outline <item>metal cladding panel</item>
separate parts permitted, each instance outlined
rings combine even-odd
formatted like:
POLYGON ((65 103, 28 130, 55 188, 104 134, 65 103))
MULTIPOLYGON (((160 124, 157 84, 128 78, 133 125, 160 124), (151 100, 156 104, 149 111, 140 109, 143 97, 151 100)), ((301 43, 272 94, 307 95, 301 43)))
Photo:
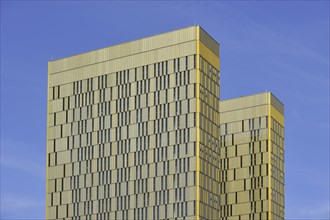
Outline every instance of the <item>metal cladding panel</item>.
POLYGON ((270 101, 272 106, 278 110, 281 114, 284 114, 284 107, 283 103, 282 103, 272 94, 271 93, 270 99, 271 99, 270 101))
POLYGON ((220 118, 221 124, 230 122, 234 121, 238 121, 250 118, 265 116, 268 114, 268 107, 265 103, 264 105, 259 105, 254 107, 250 107, 246 109, 243 112, 243 107, 242 109, 229 112, 222 113, 220 114, 220 118))
POLYGON ((79 217, 95 219, 168 219, 186 217, 190 219, 206 218, 211 219, 219 219, 220 213, 219 172, 219 111, 218 107, 219 75, 219 65, 215 42, 205 33, 201 31, 199 25, 184 29, 82 54, 75 56, 49 62, 47 152, 47 200, 46 219, 54 219, 79 217))
POLYGON ((227 219, 231 218, 240 219, 284 219, 284 123, 283 104, 278 100, 270 92, 233 99, 220 102, 221 116, 220 122, 221 160, 221 189, 225 199, 221 199, 221 219, 227 219))
POLYGON ((200 27, 199 29, 200 31, 199 35, 200 35, 199 37, 200 41, 206 45, 218 58, 219 56, 219 43, 217 42, 207 33, 200 27))
MULTIPOLYGON (((154 63, 186 56, 192 55, 196 53, 196 45, 195 41, 191 41, 180 44, 168 46, 169 47, 152 50, 142 53, 129 55, 118 59, 109 60, 99 63, 95 63, 88 65, 62 71, 55 74, 50 75, 50 87, 62 84, 64 82, 68 83, 102 75, 105 73, 111 73, 123 70, 137 67, 154 63)), ((49 65, 54 66, 53 62, 49 65)), ((59 64, 55 64, 56 65, 59 66, 59 64)))
POLYGON ((93 64, 107 61, 123 57, 141 53, 171 46, 172 45, 182 44, 182 43, 196 40, 196 30, 197 26, 190 27, 171 32, 142 39, 109 47, 73 56, 57 60, 51 62, 50 74, 93 64))
POLYGON ((253 107, 259 105, 264 105, 268 103, 267 100, 267 94, 269 93, 262 93, 260 94, 259 94, 237 98, 221 101, 220 102, 220 113, 224 113, 224 112, 236 110, 246 108, 253 107))

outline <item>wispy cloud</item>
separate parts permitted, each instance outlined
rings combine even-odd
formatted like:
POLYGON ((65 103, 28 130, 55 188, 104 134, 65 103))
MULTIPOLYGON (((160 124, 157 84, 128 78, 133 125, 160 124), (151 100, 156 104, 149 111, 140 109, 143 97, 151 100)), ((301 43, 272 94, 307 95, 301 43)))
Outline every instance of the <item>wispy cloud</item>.
POLYGON ((40 212, 40 210, 44 210, 45 208, 45 204, 44 200, 39 198, 33 197, 29 197, 11 193, 2 193, 1 198, 1 211, 0 218, 3 219, 14 219, 12 220, 23 219, 25 220, 30 219, 44 219, 44 213, 40 212))
POLYGON ((29 146, 28 144, 15 141, 7 140, 1 140, 1 158, 0 162, 1 170, 6 169, 12 169, 16 171, 16 172, 20 172, 24 173, 29 176, 34 177, 45 179, 45 164, 43 164, 43 160, 35 159, 40 158, 35 148, 29 146), (32 151, 29 153, 27 152, 32 151))
POLYGON ((16 194, 8 193, 3 193, 5 194, 1 196, 1 198, 2 208, 1 206, 2 211, 6 212, 7 211, 19 210, 31 208, 44 207, 45 205, 44 201, 36 198, 24 197, 16 194))
POLYGON ((5 157, 6 158, 1 158, 1 162, 0 163, 1 169, 7 168, 15 170, 21 172, 25 173, 28 175, 32 175, 35 177, 41 178, 44 179, 45 177, 44 169, 36 164, 35 164, 32 162, 26 163, 22 163, 22 159, 21 161, 17 156, 16 158, 12 157, 9 158, 5 157))
POLYGON ((329 62, 328 58, 320 54, 300 43, 296 40, 284 35, 272 28, 266 25, 260 21, 257 21, 246 15, 242 15, 245 21, 250 24, 246 26, 251 33, 252 34, 258 36, 261 32, 264 39, 267 39, 267 43, 271 45, 275 49, 283 51, 288 54, 294 54, 299 57, 303 57, 315 60, 321 64, 329 67, 329 62))
POLYGON ((279 73, 277 76, 281 78, 286 80, 290 78, 291 75, 293 82, 297 80, 296 76, 300 76, 298 77, 304 80, 302 81, 312 85, 322 86, 324 88, 329 89, 329 75, 316 74, 309 71, 307 71, 300 66, 295 65, 287 61, 284 61, 280 62, 276 62, 276 65, 284 70, 285 70, 284 74, 279 73), (290 73, 290 75, 289 75, 286 73, 290 73))
POLYGON ((305 209, 301 209, 301 213, 302 215, 311 216, 320 216, 321 219, 323 217, 321 216, 326 216, 330 218, 330 206, 329 202, 327 202, 323 204, 318 206, 303 208, 305 209))
POLYGON ((319 219, 321 220, 330 219, 330 206, 329 201, 326 202, 313 204, 312 206, 311 204, 299 205, 293 204, 292 207, 289 203, 286 208, 287 208, 291 209, 290 213, 294 213, 296 214, 290 216, 286 216, 286 219, 291 220, 299 220, 306 219, 310 220, 312 219, 314 220, 319 219))
POLYGON ((1 174, 1 208, 1 215, 0 219, 44 219, 44 212, 45 208, 44 195, 40 190, 44 191, 45 179, 45 162, 43 154, 44 151, 38 151, 38 147, 28 142, 24 143, 18 141, 1 138, 1 158, 0 162, 1 174))
POLYGON ((296 121, 294 122, 301 124, 299 125, 304 125, 305 123, 302 118, 299 112, 297 111, 299 110, 293 109, 291 113, 292 118, 296 121))
POLYGON ((329 89, 329 77, 328 73, 329 69, 329 53, 325 54, 321 54, 313 48, 306 45, 287 33, 276 29, 273 27, 268 25, 262 20, 256 20, 244 10, 243 11, 238 8, 228 7, 227 10, 232 11, 233 16, 231 18, 236 20, 241 25, 240 29, 236 28, 236 37, 231 35, 231 41, 235 41, 230 49, 236 48, 241 54, 244 49, 248 53, 253 54, 258 49, 263 52, 265 57, 272 52, 272 55, 269 59, 269 64, 275 67, 280 67, 283 71, 279 71, 275 76, 287 80, 290 76, 296 83, 297 77, 302 78, 306 82, 315 84, 329 89), (305 68, 306 66, 301 64, 306 62, 311 63, 315 67, 321 68, 322 72, 315 68, 311 71, 305 68), (244 35, 244 41, 241 40, 241 35, 244 35))

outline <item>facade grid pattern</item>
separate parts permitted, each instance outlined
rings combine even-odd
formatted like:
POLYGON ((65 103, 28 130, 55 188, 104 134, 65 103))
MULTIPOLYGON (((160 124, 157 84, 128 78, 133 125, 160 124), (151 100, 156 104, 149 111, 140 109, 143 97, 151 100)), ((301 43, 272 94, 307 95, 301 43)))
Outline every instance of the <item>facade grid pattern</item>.
POLYGON ((47 149, 47 219, 190 219, 215 217, 219 216, 220 206, 219 193, 215 185, 219 178, 218 161, 219 144, 216 132, 204 126, 211 125, 215 128, 219 126, 215 119, 219 120, 218 92, 219 88, 219 72, 214 52, 218 46, 201 28, 196 26, 88 53, 51 62, 49 66, 47 149), (207 159, 200 163, 199 151, 203 157, 205 152, 211 154, 216 158, 211 164, 207 159), (199 103, 204 103, 199 113, 199 103), (196 141, 200 134, 202 141, 196 141), (211 173, 205 167, 211 167, 211 173), (200 171, 198 164, 203 164, 200 171))
POLYGON ((228 100, 221 103, 220 143, 221 147, 220 157, 221 159, 221 219, 284 219, 284 129, 283 112, 274 108, 270 97, 274 97, 269 93, 264 93, 257 95, 228 100))
POLYGON ((275 97, 268 93, 220 102, 220 73, 219 44, 199 26, 194 26, 50 62, 48 68, 47 154, 46 207, 46 219, 192 219, 284 219, 284 114, 283 105, 275 97))

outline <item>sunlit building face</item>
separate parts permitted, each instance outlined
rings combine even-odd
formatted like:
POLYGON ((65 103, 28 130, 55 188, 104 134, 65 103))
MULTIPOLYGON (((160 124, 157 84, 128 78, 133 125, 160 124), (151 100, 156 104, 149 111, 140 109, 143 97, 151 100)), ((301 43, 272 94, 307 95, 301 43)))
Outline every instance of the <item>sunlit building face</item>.
POLYGON ((192 219, 201 218, 216 219, 220 218, 219 165, 220 153, 219 134, 219 44, 198 26, 188 28, 98 50, 54 61, 49 62, 47 164, 47 216, 50 220, 76 217, 86 219, 168 219, 179 218, 192 219))
POLYGON ((283 188, 283 129, 281 105, 274 101, 270 94, 260 94, 260 100, 245 108, 246 103, 229 100, 220 103, 220 75, 219 44, 198 25, 187 28, 97 50, 49 62, 48 67, 47 159, 47 176, 46 213, 47 219, 191 219, 264 218, 276 219, 284 217, 283 188), (251 116, 249 108, 256 108, 251 116))

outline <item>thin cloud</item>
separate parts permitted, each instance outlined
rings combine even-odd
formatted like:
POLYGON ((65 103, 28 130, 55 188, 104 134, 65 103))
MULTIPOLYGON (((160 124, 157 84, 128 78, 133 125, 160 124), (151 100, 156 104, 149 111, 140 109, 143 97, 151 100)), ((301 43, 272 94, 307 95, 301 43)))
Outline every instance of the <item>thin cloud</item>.
POLYGON ((293 119, 295 119, 295 121, 302 125, 306 124, 305 123, 302 118, 299 112, 295 109, 294 109, 291 114, 293 119))
POLYGON ((1 167, 1 169, 6 168, 13 169, 18 171, 23 172, 29 175, 34 175, 32 176, 37 177, 43 179, 45 178, 44 168, 39 166, 36 164, 28 163, 30 164, 24 163, 21 162, 23 161, 18 158, 14 158, 12 157, 10 158, 2 158, 0 163, 1 167))
POLYGON ((45 177, 45 161, 38 159, 44 152, 37 151, 35 146, 31 144, 2 138, 1 141, 1 158, 0 162, 1 174, 1 215, 0 219, 25 219, 23 220, 32 219, 44 219, 44 213, 43 211, 45 206, 44 197, 40 196, 39 189, 44 191, 45 177), (22 183, 22 175, 27 180, 22 183))
POLYGON ((26 144, 15 141, 1 140, 1 162, 0 160, 1 172, 5 169, 11 169, 27 174, 28 176, 40 178, 45 179, 45 165, 42 161, 33 159, 36 157, 35 152, 27 153, 32 148, 26 144), (26 150, 27 152, 23 152, 26 150))
POLYGON ((330 217, 330 210, 329 206, 330 206, 329 202, 328 202, 316 207, 308 207, 301 210, 301 214, 309 216, 310 215, 314 216, 317 215, 322 216, 326 216, 330 217))
POLYGON ((329 66, 329 62, 328 57, 325 57, 309 48, 299 43, 294 39, 292 39, 286 36, 284 36, 265 25, 260 22, 258 22, 250 17, 246 15, 241 15, 243 16, 245 21, 251 24, 251 25, 247 26, 250 28, 248 30, 252 32, 256 35, 260 35, 260 32, 264 32, 262 36, 267 36, 266 38, 268 43, 272 44, 272 47, 277 49, 278 50, 282 50, 288 53, 294 54, 299 57, 308 57, 324 65, 329 66), (252 26, 256 27, 253 29, 250 27, 252 26))
POLYGON ((307 204, 302 206, 297 206, 295 205, 290 207, 288 204, 286 208, 290 208, 292 209, 292 213, 295 212, 295 215, 293 216, 286 216, 286 219, 292 220, 313 219, 330 219, 330 210, 329 206, 330 206, 329 202, 323 202, 325 203, 320 203, 316 205, 307 204))
POLYGON ((16 194, 12 193, 2 193, 1 198, 1 209, 0 218, 3 219, 11 219, 15 220, 20 219, 25 219, 23 220, 31 219, 35 220, 40 219, 44 219, 44 213, 40 212, 40 210, 44 210, 45 204, 44 200, 33 197, 29 197, 16 194))
POLYGON ((327 76, 322 76, 314 74, 308 71, 305 71, 302 67, 298 67, 295 65, 290 64, 292 63, 286 62, 277 62, 276 64, 284 70, 286 74, 280 74, 281 78, 286 79, 288 79, 289 75, 287 75, 288 72, 292 73, 291 76, 295 76, 292 78, 292 80, 296 80, 295 75, 296 77, 297 75, 302 78, 306 80, 303 81, 310 83, 315 83, 315 85, 320 86, 322 86, 327 89, 329 88, 329 77, 327 76))
POLYGON ((44 201, 39 199, 28 197, 23 197, 19 195, 10 193, 3 193, 5 194, 1 196, 1 203, 2 203, 1 207, 2 211, 6 212, 7 211, 18 210, 34 208, 44 207, 45 205, 44 201))

